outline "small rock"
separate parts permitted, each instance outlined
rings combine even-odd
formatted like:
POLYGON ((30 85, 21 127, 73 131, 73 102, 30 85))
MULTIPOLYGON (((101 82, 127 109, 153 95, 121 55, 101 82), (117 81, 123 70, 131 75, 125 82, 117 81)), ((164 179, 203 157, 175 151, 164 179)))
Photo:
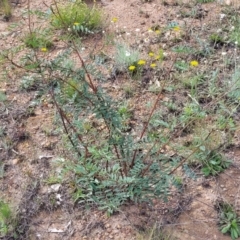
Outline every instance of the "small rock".
POLYGON ((221 189, 222 188, 226 187, 224 185, 220 185, 221 189))
POLYGON ((62 198, 61 194, 56 194, 56 199, 60 200, 58 201, 61 202, 63 201, 62 198))
POLYGON ((16 164, 20 163, 20 159, 18 158, 12 160, 12 165, 18 165, 16 164))
POLYGON ((40 155, 39 158, 41 160, 45 159, 43 160, 45 160, 53 158, 53 156, 51 155, 40 155))
POLYGON ((61 184, 54 184, 49 187, 54 191, 52 192, 58 192, 61 186, 61 184))
POLYGON ((109 235, 109 238, 112 239, 115 237, 113 235, 109 235))

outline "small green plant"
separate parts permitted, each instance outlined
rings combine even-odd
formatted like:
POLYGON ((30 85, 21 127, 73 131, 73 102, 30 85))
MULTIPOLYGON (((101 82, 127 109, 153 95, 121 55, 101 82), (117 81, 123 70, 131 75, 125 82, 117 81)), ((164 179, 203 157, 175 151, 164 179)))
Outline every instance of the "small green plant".
POLYGON ((205 176, 216 175, 217 175, 227 169, 231 163, 231 162, 227 160, 219 153, 213 152, 215 151, 205 152, 207 151, 203 148, 201 153, 203 152, 203 154, 200 154, 197 156, 201 159, 202 163, 202 171, 205 176))
POLYGON ((183 84, 186 88, 194 89, 195 88, 202 82, 203 78, 203 76, 201 75, 187 76, 183 75, 181 78, 181 80, 183 84))
POLYGON ((223 37, 216 33, 215 33, 211 35, 210 36, 210 40, 211 44, 215 45, 218 44, 223 45, 225 42, 223 38, 223 37))
POLYGON ((8 233, 12 217, 12 213, 10 208, 8 204, 1 200, 0 201, 0 237, 2 237, 6 235, 8 233))
POLYGON ((191 128, 192 126, 191 122, 199 121, 199 120, 204 118, 206 115, 205 111, 201 109, 201 107, 195 99, 193 99, 193 101, 189 103, 186 103, 184 107, 183 106, 183 111, 181 117, 180 115, 180 119, 183 125, 184 126, 188 125, 188 128, 191 128))
POLYGON ((177 70, 181 72, 187 71, 189 68, 189 64, 184 60, 179 60, 177 61, 176 61, 174 65, 177 70))
POLYGON ((40 48, 46 49, 44 48, 48 49, 52 47, 54 45, 48 35, 48 37, 46 36, 50 33, 47 31, 42 32, 38 30, 35 30, 30 32, 24 36, 23 40, 26 46, 33 49, 42 49, 40 48))
POLYGON ((63 4, 58 4, 53 7, 52 10, 51 22, 54 27, 58 29, 64 29, 76 34, 82 35, 96 32, 102 29, 104 25, 104 20, 102 11, 96 6, 90 7, 85 3, 80 0, 76 0, 76 1, 63 4))
POLYGON ((4 18, 6 21, 9 21, 12 15, 12 10, 11 5, 9 1, 10 0, 1 0, 0 3, 0 9, 1 9, 3 10, 4 18))
POLYGON ((239 29, 240 25, 240 19, 238 15, 233 14, 233 17, 231 13, 232 21, 232 25, 233 25, 230 31, 229 36, 229 40, 234 44, 239 47, 240 45, 240 33, 239 29))
POLYGON ((28 76, 23 76, 21 80, 21 83, 20 88, 23 90, 31 91, 36 90, 39 88, 40 84, 41 83, 39 78, 34 77, 34 75, 28 76))
POLYGON ((220 231, 224 234, 230 234, 231 238, 234 240, 240 237, 240 219, 236 212, 235 211, 233 206, 228 203, 224 202, 221 202, 217 204, 217 209, 219 212, 219 223, 220 231))
POLYGON ((52 175, 50 176, 49 176, 47 180, 44 181, 49 185, 55 184, 62 183, 62 178, 58 176, 52 175))
MULTIPOLYGON (((72 99, 73 102, 77 101, 79 98, 79 92, 75 89, 79 89, 81 88, 81 84, 75 79, 70 79, 66 80, 66 83, 62 84, 62 91, 64 95, 65 93, 66 98, 70 99, 68 100, 72 99)), ((82 77, 84 77, 83 75, 82 77)))
POLYGON ((233 73, 231 78, 228 80, 226 84, 228 88, 228 97, 229 97, 234 100, 237 101, 239 101, 240 97, 240 68, 235 68, 235 72, 233 73))
POLYGON ((115 58, 116 68, 122 71, 128 71, 130 66, 133 66, 132 71, 135 71, 136 69, 137 63, 140 57, 140 55, 139 51, 135 50, 134 50, 126 45, 127 44, 117 44, 116 47, 116 51, 115 58))
POLYGON ((127 129, 125 130, 131 129, 130 126, 131 124, 130 123, 131 117, 132 119, 133 114, 130 108, 128 103, 124 103, 126 104, 122 104, 119 108, 118 111, 122 119, 123 128, 127 129))
POLYGON ((230 41, 234 43, 235 45, 239 47, 240 45, 240 33, 239 29, 237 30, 233 30, 235 31, 231 32, 230 37, 230 41))

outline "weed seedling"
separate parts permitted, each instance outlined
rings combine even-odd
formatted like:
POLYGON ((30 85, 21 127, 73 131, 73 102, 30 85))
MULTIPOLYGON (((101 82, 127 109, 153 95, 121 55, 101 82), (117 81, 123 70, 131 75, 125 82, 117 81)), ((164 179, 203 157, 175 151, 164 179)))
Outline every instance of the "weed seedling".
POLYGON ((10 221, 12 217, 12 213, 10 208, 9 205, 1 200, 0 201, 0 238, 2 235, 2 237, 6 235, 8 233, 9 229, 9 227, 10 221))
POLYGON ((94 5, 93 7, 89 7, 87 4, 80 0, 78 0, 73 2, 69 2, 65 4, 58 5, 56 4, 52 9, 52 24, 55 28, 60 29, 64 29, 78 35, 90 34, 102 29, 104 24, 103 23, 104 21, 102 11, 94 5))
POLYGON ((217 209, 219 212, 219 223, 220 231, 224 234, 230 234, 230 235, 233 240, 238 238, 239 236, 240 238, 240 219, 239 217, 232 206, 229 204, 225 202, 218 203, 217 208, 217 209))
POLYGON ((205 176, 213 175, 217 175, 222 172, 229 167, 229 166, 231 162, 224 159, 224 157, 220 154, 213 151, 212 151, 205 155, 205 160, 203 157, 202 162, 203 163, 202 172, 203 172, 205 176))
POLYGON ((50 33, 44 32, 40 32, 36 30, 36 31, 29 32, 29 33, 24 36, 23 40, 26 46, 33 49, 42 49, 43 53, 44 51, 45 48, 46 50, 52 47, 53 45, 52 41, 46 35, 50 33))

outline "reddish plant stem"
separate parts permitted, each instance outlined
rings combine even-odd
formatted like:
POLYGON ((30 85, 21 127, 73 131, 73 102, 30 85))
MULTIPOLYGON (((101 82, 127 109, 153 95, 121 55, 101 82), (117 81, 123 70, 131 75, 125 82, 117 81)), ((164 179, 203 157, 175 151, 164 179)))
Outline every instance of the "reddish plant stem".
POLYGON ((73 43, 74 47, 79 59, 86 74, 89 81, 89 83, 88 83, 90 87, 93 91, 96 95, 98 91, 96 86, 95 86, 91 77, 86 67, 85 63, 80 54, 74 41, 73 43))
POLYGON ((31 35, 32 33, 31 25, 30 12, 30 0, 28 0, 28 6, 27 4, 28 12, 28 27, 31 35))
POLYGON ((78 132, 74 126, 73 126, 63 110, 61 109, 56 100, 54 94, 53 90, 51 90, 51 95, 55 105, 56 106, 61 118, 64 128, 69 139, 71 143, 80 156, 82 156, 82 155, 78 150, 73 141, 71 138, 66 125, 65 120, 73 131, 74 131, 77 136, 77 137, 82 144, 85 149, 85 157, 86 159, 89 155, 89 152, 87 146, 84 144, 80 134, 78 132))
MULTIPOLYGON (((77 47, 75 43, 73 42, 74 47, 79 59, 86 74, 89 81, 90 82, 87 82, 90 87, 95 94, 97 95, 98 91, 97 87, 94 84, 92 78, 89 73, 89 71, 88 71, 84 61, 81 56, 78 50, 77 51, 77 47)), ((108 129, 109 135, 111 132, 110 127, 108 122, 107 122, 105 118, 103 118, 106 125, 108 129)), ((120 159, 120 154, 119 156, 118 150, 116 145, 114 145, 114 149, 118 159, 120 159)), ((123 172, 127 171, 126 166, 124 167, 125 171, 123 172)), ((102 101, 102 99, 98 99, 101 101, 102 101)))
MULTIPOLYGON (((173 174, 176 170, 184 164, 193 154, 199 150, 199 149, 197 146, 196 149, 184 159, 170 172, 167 174, 169 175, 173 174)), ((205 142, 207 140, 213 131, 212 129, 204 140, 205 142)))
MULTIPOLYGON (((160 147, 157 153, 155 153, 156 156, 159 155, 162 150, 163 149, 167 146, 172 139, 175 138, 181 134, 182 132, 192 121, 189 124, 182 129, 177 132, 177 133, 172 135, 169 139, 164 145, 160 147)), ((151 150, 155 147, 153 146, 156 146, 157 142, 155 140, 155 143, 153 145, 148 151, 145 157, 144 156, 143 162, 145 162, 150 154, 151 150)), ((143 177, 148 170, 151 165, 153 162, 154 161, 150 161, 145 169, 146 170, 143 170, 141 174, 142 176, 143 177)))
MULTIPOLYGON (((163 91, 166 84, 166 80, 163 83, 163 84, 160 91, 159 92, 154 104, 154 106, 152 108, 147 121, 144 126, 140 136, 140 137, 139 141, 140 140, 142 139, 146 131, 153 114, 155 111, 158 103, 162 96, 162 91, 163 91)), ((177 57, 177 55, 176 55, 171 65, 166 74, 166 78, 169 76, 174 64, 177 57)), ((130 168, 132 168, 134 166, 137 152, 137 148, 134 152, 131 164, 130 163, 130 168)))

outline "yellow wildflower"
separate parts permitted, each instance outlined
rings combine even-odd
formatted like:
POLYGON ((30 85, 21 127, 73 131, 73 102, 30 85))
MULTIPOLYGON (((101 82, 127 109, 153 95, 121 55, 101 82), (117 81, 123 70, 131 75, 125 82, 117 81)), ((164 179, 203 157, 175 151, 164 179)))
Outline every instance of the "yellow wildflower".
POLYGON ((146 61, 144 60, 139 60, 137 64, 140 65, 145 65, 146 63, 146 61))
POLYGON ((72 25, 77 26, 79 26, 81 24, 77 22, 73 22, 75 23, 72 25))
POLYGON ((44 47, 42 48, 41 49, 42 52, 47 52, 47 48, 44 47))
POLYGON ((199 64, 199 62, 195 60, 194 60, 190 62, 190 65, 194 67, 197 67, 199 64))
POLYGON ((153 32, 152 28, 149 28, 148 31, 150 33, 152 33, 153 32))
POLYGON ((155 68, 157 65, 154 63, 150 64, 151 69, 152 68, 155 68))
POLYGON ((181 30, 179 26, 176 26, 172 29, 175 31, 180 31, 181 30))
POLYGON ((149 52, 148 54, 151 58, 152 56, 153 58, 154 54, 153 52, 149 52))
POLYGON ((162 56, 158 55, 155 57, 155 60, 159 60, 161 57, 162 56))
POLYGON ((130 65, 128 69, 131 71, 133 71, 137 68, 133 65, 131 65, 131 67, 130 65))
POLYGON ((155 30, 155 33, 159 35, 161 32, 160 30, 155 30))
POLYGON ((114 17, 112 20, 113 23, 116 23, 118 20, 118 18, 114 17))

